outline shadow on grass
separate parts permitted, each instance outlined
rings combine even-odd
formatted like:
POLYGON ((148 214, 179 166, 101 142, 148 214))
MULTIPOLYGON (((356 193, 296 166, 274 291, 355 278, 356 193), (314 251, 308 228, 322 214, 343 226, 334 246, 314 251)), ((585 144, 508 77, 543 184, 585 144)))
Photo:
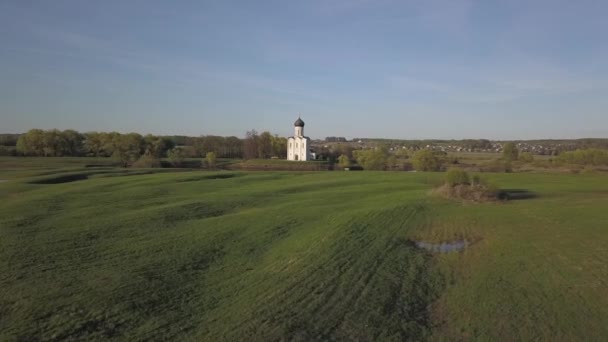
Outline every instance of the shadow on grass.
POLYGON ((178 180, 178 182, 190 182, 206 180, 215 179, 225 179, 234 178, 240 176, 242 176, 232 173, 218 173, 220 174, 215 174, 199 176, 187 178, 182 180, 178 180))
POLYGON ((88 179, 88 174, 70 174, 66 175, 62 175, 54 177, 47 178, 34 180, 28 183, 33 184, 57 184, 66 183, 88 179))
POLYGON ((501 189, 498 193, 498 198, 501 200, 519 200, 530 199, 538 197, 538 195, 534 192, 524 189, 501 189))

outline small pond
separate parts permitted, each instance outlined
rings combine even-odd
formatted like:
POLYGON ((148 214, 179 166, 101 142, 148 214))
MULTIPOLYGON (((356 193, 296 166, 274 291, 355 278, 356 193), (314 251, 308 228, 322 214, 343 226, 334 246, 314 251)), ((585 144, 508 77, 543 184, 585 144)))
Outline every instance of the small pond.
POLYGON ((467 248, 471 244, 465 240, 457 240, 457 241, 438 243, 433 243, 422 241, 414 241, 416 247, 421 248, 427 250, 431 252, 440 253, 447 253, 452 252, 461 251, 467 248))

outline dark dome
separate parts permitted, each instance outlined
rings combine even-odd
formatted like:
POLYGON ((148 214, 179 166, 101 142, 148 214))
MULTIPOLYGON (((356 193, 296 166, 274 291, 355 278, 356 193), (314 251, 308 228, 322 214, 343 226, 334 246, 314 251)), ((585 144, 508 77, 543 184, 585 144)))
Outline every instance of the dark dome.
POLYGON ((304 127, 305 124, 303 120, 302 121, 300 117, 295 121, 294 126, 299 127, 304 127))

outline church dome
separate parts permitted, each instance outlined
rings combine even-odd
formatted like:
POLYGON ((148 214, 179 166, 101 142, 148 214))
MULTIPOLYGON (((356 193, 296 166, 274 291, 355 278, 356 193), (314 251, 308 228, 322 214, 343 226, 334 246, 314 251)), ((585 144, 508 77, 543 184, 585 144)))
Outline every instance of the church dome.
POLYGON ((300 117, 295 121, 294 126, 299 127, 304 127, 305 124, 303 120, 302 121, 300 117))

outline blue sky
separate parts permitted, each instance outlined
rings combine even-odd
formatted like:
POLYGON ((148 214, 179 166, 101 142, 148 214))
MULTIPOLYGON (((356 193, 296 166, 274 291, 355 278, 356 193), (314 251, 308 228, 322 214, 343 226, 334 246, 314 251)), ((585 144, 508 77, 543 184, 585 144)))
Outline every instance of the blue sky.
POLYGON ((299 112, 306 123, 306 134, 314 138, 329 136, 407 138, 477 138, 506 139, 608 137, 608 1, 512 0, 498 1, 422 0, 418 1, 358 0, 318 1, 172 1, 141 0, 66 1, 0 0, 0 132, 22 132, 34 127, 45 128, 193 135, 210 134, 243 136, 247 129, 268 130, 281 135, 290 135, 299 112))

